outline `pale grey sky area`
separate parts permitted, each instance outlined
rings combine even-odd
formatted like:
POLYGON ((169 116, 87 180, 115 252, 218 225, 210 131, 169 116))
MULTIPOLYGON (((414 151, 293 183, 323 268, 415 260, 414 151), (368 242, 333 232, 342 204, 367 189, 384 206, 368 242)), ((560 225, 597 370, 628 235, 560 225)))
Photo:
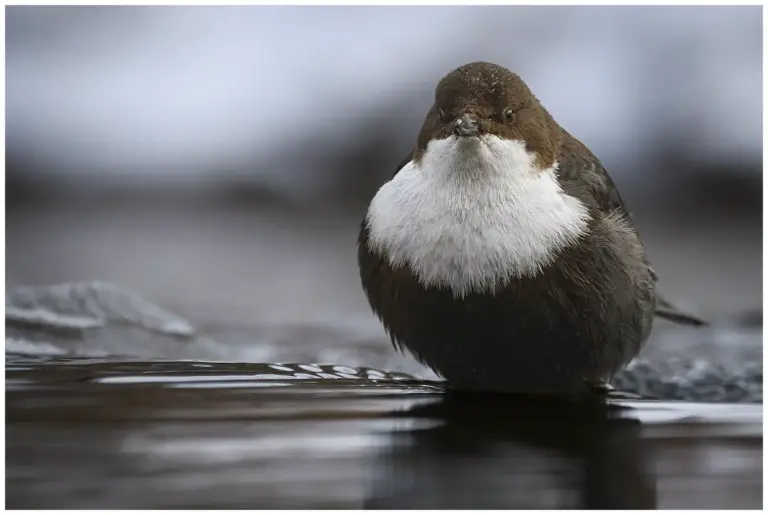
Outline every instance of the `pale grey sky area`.
POLYGON ((307 164, 303 150, 312 145, 319 156, 326 149, 354 148, 360 130, 380 124, 386 137, 405 150, 414 141, 438 79, 454 67, 473 60, 491 60, 519 72, 561 124, 589 145, 611 168, 617 177, 645 176, 659 158, 660 146, 673 138, 675 148, 693 162, 731 159, 759 163, 762 145, 761 10, 757 7, 114 7, 8 7, 6 18, 6 129, 8 154, 38 164, 37 172, 71 177, 87 184, 186 184, 220 180, 247 173, 288 188, 321 184, 325 175, 307 164), (285 166, 251 167, 248 163, 277 161, 285 166))

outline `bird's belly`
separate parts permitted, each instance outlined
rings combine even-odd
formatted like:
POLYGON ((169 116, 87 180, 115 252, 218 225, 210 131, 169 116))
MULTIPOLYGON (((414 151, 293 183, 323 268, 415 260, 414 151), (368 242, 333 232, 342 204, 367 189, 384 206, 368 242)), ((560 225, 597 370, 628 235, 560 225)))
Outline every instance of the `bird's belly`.
POLYGON ((472 294, 460 299, 447 290, 421 286, 415 281, 400 281, 386 308, 378 310, 394 339, 422 362, 444 377, 456 387, 469 390, 516 391, 556 391, 581 389, 586 382, 609 380, 637 351, 647 335, 640 326, 648 314, 640 312, 635 299, 619 293, 629 285, 603 282, 599 279, 579 285, 557 276, 550 278, 526 278, 513 280, 504 288, 492 294, 472 294))

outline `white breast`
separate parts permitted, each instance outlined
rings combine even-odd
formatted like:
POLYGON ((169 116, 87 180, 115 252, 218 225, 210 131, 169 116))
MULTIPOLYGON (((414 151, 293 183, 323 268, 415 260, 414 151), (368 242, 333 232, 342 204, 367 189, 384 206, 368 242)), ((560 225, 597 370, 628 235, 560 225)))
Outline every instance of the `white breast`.
POLYGON ((586 232, 589 217, 587 207, 577 199, 564 193, 556 179, 556 166, 542 171, 535 167, 534 158, 521 142, 501 139, 494 136, 484 136, 483 140, 450 138, 430 142, 420 163, 410 162, 390 181, 381 188, 372 201, 367 214, 369 241, 373 249, 387 257, 392 265, 408 265, 424 286, 448 286, 458 298, 472 292, 494 291, 513 277, 533 276, 553 260, 554 254, 586 232))

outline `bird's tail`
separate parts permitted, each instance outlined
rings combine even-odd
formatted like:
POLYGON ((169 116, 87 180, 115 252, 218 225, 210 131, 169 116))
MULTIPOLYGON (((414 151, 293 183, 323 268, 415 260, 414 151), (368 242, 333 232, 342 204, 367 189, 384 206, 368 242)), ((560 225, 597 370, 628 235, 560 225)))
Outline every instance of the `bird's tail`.
POLYGON ((657 303, 655 312, 657 316, 679 324, 695 326, 709 326, 708 322, 700 318, 688 313, 682 311, 664 298, 657 297, 657 303))

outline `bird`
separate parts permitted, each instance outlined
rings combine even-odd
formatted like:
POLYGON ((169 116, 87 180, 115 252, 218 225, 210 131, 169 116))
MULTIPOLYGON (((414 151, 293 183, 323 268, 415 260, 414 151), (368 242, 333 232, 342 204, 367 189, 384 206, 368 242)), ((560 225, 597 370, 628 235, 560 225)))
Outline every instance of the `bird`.
POLYGON ((658 277, 650 263, 632 217, 605 167, 583 143, 560 126, 518 74, 490 62, 474 62, 458 67, 440 79, 414 148, 370 200, 358 232, 357 257, 360 281, 368 303, 397 351, 407 352, 446 381, 447 387, 457 391, 560 394, 610 391, 610 381, 644 348, 656 317, 691 326, 708 325, 704 319, 682 311, 657 293, 658 277))

